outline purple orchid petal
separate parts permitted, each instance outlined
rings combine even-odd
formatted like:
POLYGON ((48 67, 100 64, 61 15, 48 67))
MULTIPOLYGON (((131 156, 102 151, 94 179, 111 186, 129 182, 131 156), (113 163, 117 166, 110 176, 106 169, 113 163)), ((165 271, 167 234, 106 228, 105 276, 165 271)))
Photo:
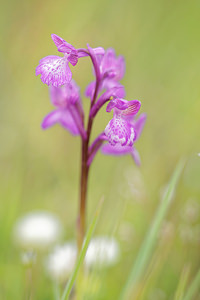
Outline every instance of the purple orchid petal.
POLYGON ((56 124, 57 123, 59 123, 61 116, 61 111, 59 110, 55 110, 53 111, 46 116, 43 120, 41 124, 42 129, 46 129, 56 124))
POLYGON ((83 109, 79 93, 79 88, 73 80, 71 82, 61 87, 55 87, 51 86, 50 89, 50 94, 53 105, 59 108, 60 113, 63 112, 61 117, 58 122, 68 129, 73 133, 71 134, 77 134, 77 129, 83 138, 85 138, 85 132, 83 123, 84 115, 83 109), (73 118, 73 122, 70 121, 70 124, 68 124, 65 117, 63 122, 63 115, 66 116, 67 112, 70 113, 70 118, 73 118), (71 126, 72 123, 76 123, 75 130, 74 132, 74 126, 69 128, 66 126, 71 126), (65 124, 67 123, 68 125, 65 124))
MULTIPOLYGON (((141 106, 141 102, 137 100, 130 100, 132 101, 128 101, 128 108, 124 110, 123 109, 122 115, 125 116, 132 116, 138 113, 139 110, 141 106)), ((120 109, 117 107, 116 107, 116 108, 120 109)))
POLYGON ((128 108, 128 101, 127 101, 123 99, 122 99, 117 98, 112 100, 108 103, 106 110, 107 112, 111 112, 112 110, 112 109, 116 108, 120 110, 124 110, 128 108))
POLYGON ((102 153, 108 155, 117 155, 115 156, 130 154, 132 153, 132 149, 134 149, 130 146, 122 146, 121 144, 117 144, 113 146, 111 144, 107 143, 103 145, 101 149, 102 153))
POLYGON ((66 110, 62 110, 58 109, 58 110, 53 111, 45 117, 41 125, 43 129, 47 129, 47 128, 51 127, 57 123, 61 125, 66 129, 73 135, 79 135, 79 131, 69 111, 65 109, 66 110))
POLYGON ((125 61, 123 56, 119 56, 117 60, 118 70, 117 74, 116 75, 115 80, 121 80, 123 77, 125 73, 125 61))
POLYGON ((132 150, 131 153, 130 153, 135 162, 137 166, 140 166, 141 164, 140 156, 138 151, 133 147, 132 146, 132 150))
POLYGON ((137 166, 139 166, 141 165, 140 156, 138 152, 134 147, 128 146, 122 146, 119 144, 117 144, 113 146, 108 143, 107 143, 103 145, 101 149, 102 153, 106 155, 122 156, 125 155, 130 154, 134 160, 137 166))
POLYGON ((56 34, 52 34, 51 36, 53 41, 55 44, 59 52, 67 53, 69 54, 72 50, 76 50, 72 45, 68 43, 63 39, 57 35, 56 34))
POLYGON ((73 51, 72 51, 67 58, 67 59, 74 67, 78 62, 78 57, 77 53, 76 53, 73 51))
POLYGON ((117 93, 116 97, 121 98, 125 97, 125 90, 124 86, 120 84, 120 83, 115 80, 111 79, 106 79, 108 78, 104 79, 101 86, 101 90, 108 90, 114 88, 118 88, 118 95, 117 93))
POLYGON ((61 116, 60 120, 60 124, 66 129, 73 135, 79 135, 80 133, 76 123, 75 122, 71 114, 68 110, 63 110, 61 116))
POLYGON ((75 105, 69 105, 68 108, 67 108, 70 114, 73 119, 74 124, 76 124, 76 126, 78 130, 78 131, 84 140, 85 138, 86 140, 86 132, 84 128, 84 126, 81 115, 80 114, 75 105))
POLYGON ((138 138, 139 138, 141 134, 146 121, 147 116, 146 115, 145 113, 144 113, 140 115, 138 119, 133 122, 133 125, 135 130, 137 134, 136 140, 138 140, 138 138))
POLYGON ((102 59, 100 69, 102 74, 104 74, 104 77, 112 78, 116 80, 121 80, 124 75, 125 69, 125 62, 123 57, 121 56, 120 55, 117 59, 114 49, 110 48, 111 49, 108 49, 102 59))
POLYGON ((98 48, 93 48, 93 50, 96 56, 97 55, 104 55, 105 53, 105 51, 103 47, 96 47, 98 48))
POLYGON ((66 108, 68 104, 74 104, 77 102, 81 102, 80 97, 79 88, 73 79, 71 82, 59 87, 50 86, 50 95, 51 101, 53 105, 59 108, 66 108))
POLYGON ((115 64, 115 59, 116 55, 115 54, 115 50, 111 48, 109 49, 107 49, 107 50, 103 58, 102 57, 101 67, 101 71, 103 71, 103 73, 107 72, 108 75, 111 70, 112 73, 113 69, 113 68, 115 64))
POLYGON ((105 135, 107 136, 108 140, 111 145, 120 144, 123 146, 132 146, 136 137, 136 134, 134 129, 133 126, 121 117, 113 117, 115 118, 111 119, 105 129, 105 135))
POLYGON ((53 86, 57 87, 71 81, 72 75, 71 71, 68 65, 68 62, 65 57, 62 58, 58 56, 47 56, 40 60, 39 64, 36 69, 36 76, 40 74, 41 74, 41 78, 42 82, 48 85, 52 84, 53 86))
POLYGON ((51 86, 49 87, 50 97, 52 104, 56 107, 61 108, 65 108, 67 106, 68 102, 64 94, 64 89, 65 85, 61 87, 57 87, 51 86))
POLYGON ((92 117, 94 117, 102 106, 108 101, 109 101, 111 97, 119 97, 117 96, 123 92, 120 91, 124 89, 124 87, 120 85, 116 87, 111 88, 100 96, 98 100, 94 105, 91 110, 90 115, 92 117))
MULTIPOLYGON (((124 86, 117 82, 118 81, 110 80, 104 80, 101 84, 100 82, 99 91, 107 90, 108 92, 111 91, 111 93, 114 92, 112 95, 113 96, 120 98, 125 96, 125 91, 124 86)), ((85 92, 85 96, 92 99, 94 93, 95 87, 95 81, 92 81, 87 87, 85 92)))
POLYGON ((137 100, 128 101, 124 99, 120 99, 118 98, 110 101, 108 105, 106 110, 107 112, 111 112, 112 109, 118 109, 114 111, 116 114, 120 114, 124 116, 132 116, 136 114, 139 110, 141 106, 141 102, 137 100))
MULTIPOLYGON (((100 47, 96 47, 98 48, 93 48, 94 54, 97 55, 104 55, 105 51, 104 48, 100 47)), ((78 58, 88 56, 89 54, 86 49, 77 49, 78 53, 78 57, 80 57, 78 58)))
POLYGON ((80 89, 79 87, 74 80, 70 80, 72 81, 67 85, 66 86, 66 94, 68 95, 69 101, 72 104, 74 104, 78 102, 81 102, 80 93, 80 89))
POLYGON ((90 83, 89 84, 86 88, 85 92, 85 96, 92 99, 94 93, 95 87, 96 82, 94 81, 90 83))

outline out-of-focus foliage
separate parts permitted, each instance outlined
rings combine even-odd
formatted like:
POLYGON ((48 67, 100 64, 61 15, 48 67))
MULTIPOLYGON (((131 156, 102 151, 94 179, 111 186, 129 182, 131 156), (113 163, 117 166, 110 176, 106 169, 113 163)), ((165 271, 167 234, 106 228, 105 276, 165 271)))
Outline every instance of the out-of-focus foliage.
MULTIPOLYGON (((148 118, 143 134, 137 145, 143 164, 139 170, 133 163, 130 157, 108 157, 98 154, 91 169, 88 203, 88 218, 91 219, 92 214, 103 193, 105 202, 97 230, 99 234, 114 234, 121 244, 122 256, 117 266, 94 274, 85 285, 86 291, 90 286, 93 292, 91 299, 97 299, 108 300, 115 299, 126 279, 141 243, 153 217, 161 195, 179 157, 185 156, 188 160, 185 170, 178 188, 176 198, 161 231, 159 242, 150 266, 141 284, 137 299, 158 300, 173 299, 185 269, 189 270, 188 281, 192 279, 199 265, 200 223, 200 158, 197 154, 200 150, 199 114, 200 110, 200 78, 199 1, 143 1, 120 0, 54 1, 21 1, 11 0, 2 3, 0 13, 0 56, 1 70, 0 133, 1 137, 0 156, 1 169, 0 180, 0 234, 1 238, 0 257, 0 299, 23 299, 28 285, 25 271, 21 265, 19 250, 14 246, 12 232, 16 220, 25 213, 35 210, 46 210, 57 214, 65 226, 65 239, 74 239, 78 200, 79 167, 80 161, 80 140, 73 138, 59 126, 53 128, 45 132, 40 129, 41 120, 51 109, 47 88, 34 73, 39 60, 46 55, 57 55, 55 47, 50 37, 51 32, 57 34, 76 47, 83 47, 88 43, 93 47, 101 46, 105 48, 112 47, 116 49, 116 53, 124 55, 126 60, 126 75, 123 80, 127 93, 127 100, 138 99, 143 102, 141 111, 147 112, 148 118)), ((43 270, 43 263, 39 263, 34 274, 34 299, 53 299, 53 293, 50 287, 51 282, 43 270)), ((82 59, 73 70, 73 77, 81 87, 83 94, 85 86, 92 80, 90 59, 82 59)), ((93 136, 103 130, 111 116, 103 109, 96 119, 93 136)), ((89 99, 83 99, 85 108, 89 107, 89 99)))

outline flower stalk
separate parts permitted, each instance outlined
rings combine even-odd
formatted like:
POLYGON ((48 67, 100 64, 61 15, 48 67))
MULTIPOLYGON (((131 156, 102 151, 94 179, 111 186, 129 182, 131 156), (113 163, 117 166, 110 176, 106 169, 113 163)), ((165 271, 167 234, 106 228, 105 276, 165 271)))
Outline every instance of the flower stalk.
MULTIPOLYGON (((87 197, 88 181, 89 171, 90 165, 88 165, 89 153, 89 145, 91 133, 93 122, 93 117, 91 117, 89 112, 88 120, 87 124, 86 139, 82 139, 82 154, 81 171, 80 192, 79 208, 78 227, 78 247, 79 251, 81 250, 84 239, 86 227, 86 213, 87 197)), ((89 55, 93 64, 93 66, 95 70, 96 79, 94 95, 93 96, 90 107, 90 113, 94 105, 98 94, 98 90, 100 82, 100 74, 98 65, 95 57, 92 52, 91 48, 88 46, 89 51, 89 55)))

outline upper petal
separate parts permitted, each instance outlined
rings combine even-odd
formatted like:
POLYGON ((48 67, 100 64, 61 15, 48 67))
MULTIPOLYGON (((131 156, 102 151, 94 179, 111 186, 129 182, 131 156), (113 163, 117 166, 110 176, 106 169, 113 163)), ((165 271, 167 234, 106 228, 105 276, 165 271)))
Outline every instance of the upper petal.
POLYGON ((130 100, 132 101, 128 101, 128 106, 124 111, 123 109, 122 115, 125 116, 132 116, 136 114, 137 114, 141 106, 141 102, 137 100, 130 100))
POLYGON ((41 78, 42 82, 48 85, 52 84, 53 86, 57 87, 71 81, 72 75, 70 68, 69 68, 67 59, 64 57, 62 58, 58 56, 47 56, 40 60, 39 64, 36 69, 36 75, 37 75, 41 74, 41 78))
POLYGON ((108 72, 113 70, 115 66, 115 61, 116 59, 115 50, 111 48, 107 50, 102 60, 101 65, 101 69, 102 73, 108 72))
POLYGON ((112 109, 116 108, 120 110, 124 110, 128 108, 128 101, 123 99, 116 98, 116 99, 111 100, 108 104, 106 110, 107 112, 111 112, 112 109))
POLYGON ((53 41, 55 44, 59 52, 68 53, 69 53, 73 50, 76 50, 75 47, 74 47, 70 44, 68 43, 63 39, 57 35, 56 34, 52 34, 51 36, 53 41))
POLYGON ((113 109, 115 109, 115 114, 119 114, 125 117, 127 117, 135 115, 139 110, 141 106, 141 102, 137 100, 128 101, 124 99, 117 98, 112 100, 111 100, 108 104, 106 111, 109 112, 113 109))

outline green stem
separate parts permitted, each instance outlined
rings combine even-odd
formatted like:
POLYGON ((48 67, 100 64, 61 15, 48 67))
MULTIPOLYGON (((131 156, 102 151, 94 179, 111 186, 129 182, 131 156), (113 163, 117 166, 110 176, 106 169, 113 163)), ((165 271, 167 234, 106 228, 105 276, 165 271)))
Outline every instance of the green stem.
POLYGON ((195 294, 199 291, 200 291, 200 269, 197 273, 197 274, 190 286, 184 298, 182 299, 185 300, 190 300, 194 299, 195 294))

